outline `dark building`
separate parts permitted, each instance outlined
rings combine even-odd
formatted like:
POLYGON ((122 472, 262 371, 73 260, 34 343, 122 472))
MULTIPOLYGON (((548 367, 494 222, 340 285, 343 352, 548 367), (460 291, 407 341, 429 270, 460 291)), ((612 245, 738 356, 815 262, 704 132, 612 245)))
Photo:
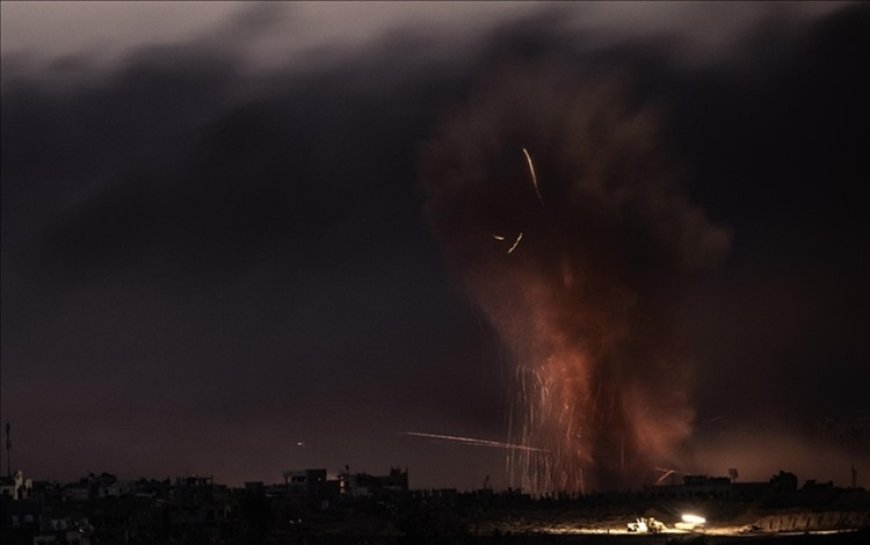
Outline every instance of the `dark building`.
POLYGON ((397 468, 390 468, 389 474, 384 476, 376 476, 363 473, 351 474, 347 472, 340 475, 341 489, 343 494, 352 497, 374 496, 405 493, 409 490, 408 481, 408 471, 397 468))

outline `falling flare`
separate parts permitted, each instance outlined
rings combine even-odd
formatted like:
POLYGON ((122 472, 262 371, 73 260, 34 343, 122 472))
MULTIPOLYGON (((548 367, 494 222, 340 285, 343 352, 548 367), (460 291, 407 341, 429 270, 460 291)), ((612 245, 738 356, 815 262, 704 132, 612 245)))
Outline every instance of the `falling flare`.
POLYGON ((522 239, 523 238, 523 234, 521 231, 512 246, 507 250, 507 254, 511 254, 517 247, 519 243, 522 239))
POLYGON ((534 187, 536 195, 542 207, 543 207, 543 202, 542 197, 540 193, 537 178, 532 159, 529 153, 525 147, 523 147, 522 150, 527 160, 531 176, 532 183, 534 187))

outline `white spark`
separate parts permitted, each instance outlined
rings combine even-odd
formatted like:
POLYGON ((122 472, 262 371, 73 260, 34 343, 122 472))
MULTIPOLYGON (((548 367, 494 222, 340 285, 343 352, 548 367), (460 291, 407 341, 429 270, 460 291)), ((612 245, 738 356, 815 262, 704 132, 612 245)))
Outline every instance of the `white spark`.
POLYGON ((523 147, 522 150, 527 160, 531 176, 532 183, 534 187, 536 195, 542 207, 543 207, 543 202, 542 197, 540 193, 537 178, 532 159, 529 153, 525 147, 523 147))
POLYGON ((520 232, 518 236, 512 246, 507 250, 507 254, 511 254, 517 247, 520 241, 522 240, 523 236, 523 232, 520 232))

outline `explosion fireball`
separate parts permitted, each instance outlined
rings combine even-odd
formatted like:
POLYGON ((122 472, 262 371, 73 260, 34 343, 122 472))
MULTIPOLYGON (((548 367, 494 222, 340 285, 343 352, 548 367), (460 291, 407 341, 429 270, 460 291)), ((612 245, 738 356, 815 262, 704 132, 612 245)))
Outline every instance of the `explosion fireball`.
POLYGON ((507 443, 536 447, 510 450, 507 462, 512 482, 535 494, 612 489, 640 484, 655 466, 671 463, 690 431, 690 361, 682 346, 677 314, 688 285, 723 256, 729 246, 729 232, 714 225, 681 191, 676 162, 661 133, 660 115, 654 107, 631 100, 623 83, 611 78, 582 80, 565 75, 568 69, 517 69, 487 79, 470 101, 448 117, 425 151, 423 174, 430 223, 467 288, 510 350, 515 380, 507 422, 507 443), (522 233, 524 242, 505 253, 503 237, 491 233, 522 233))

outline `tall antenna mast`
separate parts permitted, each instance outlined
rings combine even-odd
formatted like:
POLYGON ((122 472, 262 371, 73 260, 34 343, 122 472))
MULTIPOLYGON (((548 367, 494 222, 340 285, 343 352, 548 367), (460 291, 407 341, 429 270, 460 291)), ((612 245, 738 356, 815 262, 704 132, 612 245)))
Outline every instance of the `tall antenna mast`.
POLYGON ((11 439, 11 427, 8 421, 5 426, 6 436, 6 443, 7 465, 7 477, 11 478, 11 455, 10 453, 12 444, 11 439))

